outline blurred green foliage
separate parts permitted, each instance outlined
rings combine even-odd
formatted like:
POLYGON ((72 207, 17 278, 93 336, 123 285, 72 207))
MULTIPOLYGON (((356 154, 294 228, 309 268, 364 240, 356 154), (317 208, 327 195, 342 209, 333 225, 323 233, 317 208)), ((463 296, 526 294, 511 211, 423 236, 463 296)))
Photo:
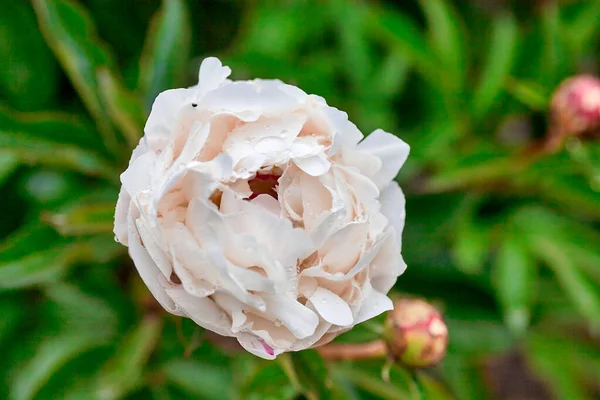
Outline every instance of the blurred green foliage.
MULTIPOLYGON (((548 98, 558 83, 569 75, 600 71, 600 1, 344 1, 43 0, 3 0, 0 6, 0 238, 0 398, 14 400, 53 399, 389 399, 600 399, 600 145, 572 139, 556 154, 533 157, 527 150, 546 135, 548 98), (331 104, 346 111, 365 133, 379 127, 398 134, 413 147, 410 159, 399 177, 409 200, 403 252, 409 268, 394 290, 427 297, 443 309, 451 332, 448 356, 439 368, 416 373, 394 366, 389 384, 379 377, 384 360, 330 363, 311 351, 283 356, 278 364, 223 350, 190 322, 156 312, 123 247, 113 242, 112 217, 119 185, 118 177, 141 133, 152 99, 163 89, 195 83, 198 64, 207 55, 217 55, 234 70, 234 78, 278 78, 325 97, 331 104)), ((377 318, 340 337, 339 341, 359 342, 373 339, 383 319, 377 318)))

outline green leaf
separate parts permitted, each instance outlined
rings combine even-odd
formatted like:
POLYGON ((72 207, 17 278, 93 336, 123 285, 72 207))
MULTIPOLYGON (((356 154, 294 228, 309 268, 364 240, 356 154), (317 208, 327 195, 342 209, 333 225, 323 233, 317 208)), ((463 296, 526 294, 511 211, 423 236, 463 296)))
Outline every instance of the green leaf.
POLYGON ((91 398, 99 398, 105 400, 115 400, 121 398, 141 385, 144 369, 159 339, 162 329, 162 321, 157 317, 147 317, 131 332, 124 339, 120 344, 116 352, 115 357, 110 360, 99 374, 95 391, 91 398))
POLYGON ((483 117, 491 107, 501 90, 505 80, 509 74, 514 61, 515 52, 518 35, 518 27, 515 18, 510 14, 506 14, 495 18, 493 21, 491 37, 487 59, 479 78, 479 82, 473 95, 473 110, 476 117, 483 117))
POLYGON ((441 66, 438 70, 443 72, 447 68, 447 74, 443 84, 455 93, 459 91, 463 88, 466 71, 466 55, 465 38, 460 23, 461 19, 452 8, 448 1, 444 0, 421 0, 421 5, 425 14, 427 21, 430 42, 433 49, 436 53, 441 66))
POLYGON ((374 29, 382 33, 389 41, 391 46, 397 51, 415 64, 416 68, 426 77, 432 82, 436 83, 439 79, 439 69, 436 64, 436 60, 423 34, 414 21, 402 13, 395 12, 391 10, 387 10, 372 14, 370 22, 374 29))
POLYGON ((161 8, 155 15, 150 25, 140 63, 139 87, 145 95, 146 105, 150 106, 157 95, 162 91, 167 89, 181 86, 187 68, 190 51, 191 32, 190 19, 185 0, 163 0, 161 8))
MULTIPOLYGON (((56 281, 64 275, 69 266, 79 262, 107 262, 123 252, 123 247, 112 240, 111 236, 97 236, 74 242, 59 241, 46 246, 37 251, 32 251, 21 255, 18 248, 10 248, 10 240, 1 247, 8 246, 8 251, 0 257, 0 290, 30 287, 56 281)), ((42 237, 42 232, 34 232, 30 235, 42 237)), ((22 243, 23 250, 27 252, 27 243, 22 243)), ((28 237, 27 232, 20 237, 28 237)))
POLYGON ((332 384, 328 369, 323 359, 316 350, 304 350, 297 352, 291 353, 291 360, 299 381, 304 388, 304 394, 307 398, 324 400, 332 398, 332 393, 331 388, 332 384))
POLYGON ((113 150, 117 150, 117 144, 114 132, 109 120, 109 116, 102 103, 100 96, 100 88, 96 73, 99 66, 114 69, 115 63, 105 46, 99 41, 93 22, 87 12, 81 5, 70 0, 32 0, 40 28, 48 44, 55 54, 90 113, 94 118, 107 146, 113 150))
POLYGON ((20 259, 0 263, 0 290, 5 289, 11 289, 28 287, 54 281, 61 277, 65 272, 68 265, 68 257, 71 253, 71 247, 67 245, 60 245, 60 246, 28 255, 20 259))
POLYGON ((543 42, 544 50, 540 74, 540 82, 549 87, 553 87, 568 74, 568 63, 570 60, 566 52, 564 40, 565 36, 560 17, 560 12, 558 3, 550 2, 541 8, 541 20, 544 43, 543 42))
POLYGON ((7 152, 0 152, 0 188, 4 182, 10 177, 12 173, 16 170, 20 163, 17 157, 7 152))
POLYGON ((573 355, 568 347, 565 346, 565 340, 555 340, 543 337, 539 335, 534 335, 528 342, 526 352, 528 359, 528 363, 532 365, 537 374, 541 375, 547 385, 552 388, 557 398, 562 399, 583 400, 590 399, 575 373, 573 355))
POLYGON ((580 55, 579 53, 586 51, 592 52, 594 51, 588 47, 593 47, 592 43, 598 32, 599 28, 598 22, 600 19, 600 2, 585 2, 582 5, 580 10, 575 18, 567 25, 565 30, 569 38, 567 42, 569 46, 575 49, 576 56, 580 55))
POLYGON ((76 286, 65 283, 59 282, 47 286, 44 290, 45 295, 49 298, 59 307, 60 311, 61 324, 64 326, 73 326, 73 329, 83 330, 89 332, 93 332, 98 337, 110 338, 116 334, 118 325, 118 317, 115 310, 112 308, 103 300, 86 293, 76 286))
POLYGON ((550 95, 546 89, 538 84, 533 82, 514 79, 515 78, 508 78, 505 82, 505 88, 508 93, 516 99, 533 110, 538 111, 546 111, 549 104, 550 95))
POLYGON ((124 135, 130 147, 133 148, 137 145, 143 133, 145 115, 142 104, 135 94, 125 89, 122 83, 106 68, 99 68, 97 74, 100 90, 101 99, 107 111, 113 122, 121 131, 124 135))
POLYGON ((96 152, 101 155, 107 155, 101 140, 88 120, 77 115, 58 112, 18 112, 0 104, 0 131, 24 132, 33 137, 58 143, 72 145, 96 152))
MULTIPOLYGON (((374 395, 386 400, 411 399, 409 391, 399 387, 396 381, 386 382, 379 375, 368 372, 366 369, 359 366, 343 365, 338 365, 333 370, 338 380, 346 380, 350 382, 358 388, 366 392, 374 395)), ((398 368, 392 368, 395 370, 398 368)))
POLYGON ((33 110, 49 106, 58 88, 58 66, 51 52, 46 45, 38 29, 35 17, 27 1, 5 1, 2 5, 2 11, 0 15, 0 91, 11 105, 21 110, 33 110))
POLYGON ((5 349, 5 346, 10 344, 4 339, 17 329, 20 323, 25 318, 26 310, 21 303, 22 300, 17 297, 11 297, 3 296, 0 300, 0 314, 2 317, 0 320, 0 349, 5 349))
POLYGON ((201 398, 207 400, 220 400, 224 398, 233 398, 233 379, 228 369, 223 366, 211 364, 189 359, 176 359, 168 362, 161 369, 169 383, 173 384, 196 398, 201 398))
POLYGON ((76 332, 65 332, 53 337, 46 338, 37 349, 18 371, 14 378, 11 386, 9 400, 30 400, 35 399, 37 393, 55 372, 72 359, 82 353, 102 344, 102 340, 92 333, 84 331, 78 331, 76 332))
POLYGON ((51 142, 46 140, 33 137, 24 132, 17 132, 0 130, 0 147, 14 156, 23 162, 34 165, 42 165, 73 170, 91 176, 103 177, 113 182, 117 181, 119 173, 117 169, 106 161, 93 152, 75 146, 51 142))
POLYGON ((506 237, 498 250, 498 252, 494 268, 494 281, 500 303, 502 304, 507 325, 514 333, 520 334, 524 332, 529 322, 532 301, 535 295, 535 286, 536 278, 535 261, 529 253, 522 237, 506 237))
POLYGON ((88 201, 77 202, 77 204, 57 213, 46 213, 43 219, 48 222, 59 232, 64 236, 72 236, 113 232, 114 222, 115 205, 114 201, 88 201))
POLYGON ((578 309, 581 314, 588 319, 593 328, 600 328, 600 298, 597 287, 591 284, 572 261, 551 238, 538 237, 532 239, 534 247, 538 255, 554 272, 558 280, 573 303, 578 309))
POLYGON ((481 273, 486 257, 489 252, 490 240, 488 228, 482 222, 477 220, 475 216, 477 209, 481 204, 481 197, 472 195, 466 197, 456 215, 457 221, 457 225, 454 231, 454 239, 453 254, 457 268, 468 274, 477 274, 481 273))
POLYGON ((279 363, 271 362, 257 369, 255 373, 245 380, 240 390, 241 397, 244 399, 255 400, 273 400, 286 399, 290 400, 295 399, 299 393, 299 389, 291 385, 289 380, 279 363))

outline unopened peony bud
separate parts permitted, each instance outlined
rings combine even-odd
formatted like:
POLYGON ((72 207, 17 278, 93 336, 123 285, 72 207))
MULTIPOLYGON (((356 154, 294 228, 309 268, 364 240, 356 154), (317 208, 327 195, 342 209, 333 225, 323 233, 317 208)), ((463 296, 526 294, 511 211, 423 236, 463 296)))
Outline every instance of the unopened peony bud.
POLYGON ((386 330, 386 339, 392 356, 406 365, 412 367, 421 368, 433 366, 442 360, 445 355, 448 341, 448 331, 440 313, 436 308, 422 300, 412 299, 403 299, 395 302, 395 309, 388 314, 386 330))
POLYGON ((560 140, 567 136, 594 136, 598 134, 600 130, 600 79, 590 75, 580 75, 565 80, 556 90, 552 98, 551 108, 552 126, 551 130, 553 135, 553 140, 560 140))

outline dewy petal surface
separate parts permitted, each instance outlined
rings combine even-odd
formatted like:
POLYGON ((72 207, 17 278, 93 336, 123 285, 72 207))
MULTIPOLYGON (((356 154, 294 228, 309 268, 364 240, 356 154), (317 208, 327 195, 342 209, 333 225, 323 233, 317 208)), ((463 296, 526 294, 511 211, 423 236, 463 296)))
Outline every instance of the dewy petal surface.
POLYGON ((323 98, 276 80, 229 81, 231 70, 214 57, 203 60, 195 87, 168 90, 157 96, 144 129, 144 135, 121 177, 122 186, 115 212, 115 238, 127 247, 140 276, 158 302, 169 312, 191 318, 196 324, 221 335, 235 337, 248 352, 269 360, 286 351, 295 351, 324 344, 358 324, 392 308, 387 294, 406 267, 400 252, 405 216, 405 197, 394 179, 408 155, 409 148, 400 138, 378 129, 365 138, 344 112, 328 105, 323 98))

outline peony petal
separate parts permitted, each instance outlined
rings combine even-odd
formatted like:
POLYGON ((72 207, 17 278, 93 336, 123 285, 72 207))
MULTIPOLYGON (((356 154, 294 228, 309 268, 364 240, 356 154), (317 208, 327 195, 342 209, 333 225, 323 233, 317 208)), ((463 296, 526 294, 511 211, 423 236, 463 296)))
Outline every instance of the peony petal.
POLYGON ((401 248, 402 243, 401 236, 405 222, 405 197, 397 182, 392 181, 389 186, 382 190, 379 198, 381 205, 381 213, 388 218, 390 224, 396 232, 397 245, 401 248))
POLYGON ((356 317, 355 324, 358 324, 377 316, 386 311, 393 310, 393 303, 389 297, 373 288, 369 285, 363 289, 363 301, 356 317))
POLYGON ((158 95, 154 102, 149 116, 144 129, 145 137, 147 138, 150 148, 157 150, 166 148, 170 138, 172 130, 177 123, 180 115, 185 106, 191 106, 195 94, 193 90, 185 89, 171 89, 163 92, 158 95))
POLYGON ((227 328, 231 323, 226 314, 208 297, 201 298, 193 296, 185 291, 181 286, 165 287, 166 292, 173 300, 185 313, 191 319, 200 326, 222 335, 228 335, 229 332, 227 328))
POLYGON ((380 158, 382 162, 381 169, 374 175, 373 180, 380 189, 384 187, 395 178, 404 163, 409 155, 410 147, 404 141, 393 135, 378 128, 365 138, 358 146, 360 150, 376 156, 380 158))
POLYGON ((138 234, 137 230, 133 221, 140 214, 131 204, 129 214, 128 235, 129 253, 139 274, 143 281, 157 301, 161 304, 161 306, 171 313, 178 315, 182 315, 173 301, 165 291, 163 287, 159 282, 158 278, 161 273, 155 263, 141 243, 138 234))
POLYGON ((352 223, 341 229, 329 238, 319 250, 319 254, 323 257, 322 264, 327 267, 328 271, 332 273, 347 273, 351 268, 357 264, 362 251, 365 246, 367 237, 368 229, 366 221, 358 223, 352 223))
POLYGON ((219 87, 231 73, 231 69, 227 66, 223 66, 220 60, 214 57, 209 57, 204 59, 200 66, 198 87, 199 87, 198 99, 202 98, 207 93, 219 87))
POLYGON ((321 154, 304 157, 296 158, 293 159, 295 164, 302 170, 308 174, 312 176, 319 176, 323 175, 329 171, 331 164, 327 159, 324 154, 321 154))
POLYGON ((115 240, 120 243, 126 246, 128 245, 128 214, 131 201, 131 198, 127 192, 124 187, 121 187, 118 198, 115 211, 114 224, 114 228, 115 240))
POLYGON ((326 289, 319 287, 309 299, 324 320, 332 324, 340 326, 349 326, 353 324, 354 320, 351 309, 344 300, 334 293, 326 289))
POLYGON ((266 313, 278 319, 284 325, 299 339, 303 339, 308 337, 314 333, 319 323, 319 317, 311 310, 297 301, 297 300, 286 295, 265 294, 263 296, 266 306, 266 313))
POLYGON ((284 349, 274 348, 268 344, 263 339, 252 334, 245 333, 237 335, 238 341, 243 348, 252 354, 253 354, 264 359, 272 360, 276 358, 276 356, 282 353, 288 349, 284 349))

